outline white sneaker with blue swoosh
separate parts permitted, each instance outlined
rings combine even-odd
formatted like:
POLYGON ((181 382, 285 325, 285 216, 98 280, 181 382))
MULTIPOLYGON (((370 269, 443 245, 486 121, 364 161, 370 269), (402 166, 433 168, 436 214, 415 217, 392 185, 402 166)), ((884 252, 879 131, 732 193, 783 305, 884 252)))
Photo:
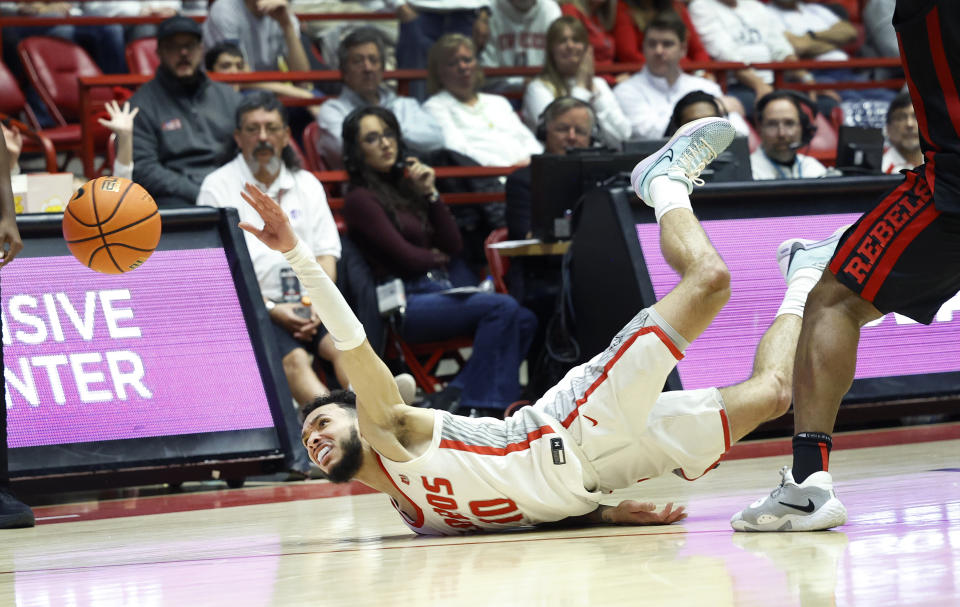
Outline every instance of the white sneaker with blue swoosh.
POLYGON ((829 529, 844 524, 847 519, 846 509, 835 494, 831 475, 825 471, 816 472, 805 479, 803 483, 797 484, 794 480, 790 469, 784 465, 780 472, 782 477, 781 484, 766 497, 759 499, 743 510, 733 515, 731 525, 736 531, 813 531, 829 529))
POLYGON ((693 185, 702 185, 704 181, 698 178, 702 170, 730 145, 737 133, 728 120, 717 117, 709 117, 696 120, 683 125, 663 147, 640 162, 632 171, 631 182, 636 193, 648 206, 654 206, 648 188, 655 177, 665 175, 686 185, 688 194, 692 192, 693 185))

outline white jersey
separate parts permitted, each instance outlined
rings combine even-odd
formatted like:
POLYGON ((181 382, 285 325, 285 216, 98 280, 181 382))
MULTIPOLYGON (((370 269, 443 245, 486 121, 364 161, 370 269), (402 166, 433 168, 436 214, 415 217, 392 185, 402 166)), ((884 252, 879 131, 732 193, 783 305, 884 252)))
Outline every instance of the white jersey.
POLYGON ((465 418, 442 411, 436 411, 432 442, 424 454, 404 463, 377 456, 383 471, 414 508, 412 518, 394 503, 406 523, 417 533, 447 535, 536 524, 587 514, 595 510, 604 494, 673 471, 690 480, 710 470, 730 445, 730 432, 720 393, 715 388, 659 393, 688 343, 651 308, 640 311, 617 335, 606 350, 571 371, 532 406, 523 407, 507 420, 465 418))
POLYGON ((420 534, 445 535, 531 525, 589 513, 597 508, 602 493, 587 491, 577 446, 561 423, 534 407, 524 407, 514 415, 502 421, 491 418, 467 418, 440 411, 435 412, 433 440, 425 453, 407 462, 397 462, 378 456, 385 473, 416 508, 416 517, 412 520, 401 511, 401 515, 410 528, 420 534))

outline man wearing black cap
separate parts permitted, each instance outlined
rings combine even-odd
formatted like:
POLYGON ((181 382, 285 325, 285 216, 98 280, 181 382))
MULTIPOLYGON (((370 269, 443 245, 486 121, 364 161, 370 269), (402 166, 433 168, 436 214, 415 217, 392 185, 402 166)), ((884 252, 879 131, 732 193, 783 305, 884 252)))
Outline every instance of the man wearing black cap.
POLYGON ((131 104, 141 109, 134 127, 134 180, 147 189, 159 205, 178 206, 195 204, 204 177, 218 167, 232 138, 234 114, 241 96, 228 85, 211 81, 200 68, 203 56, 200 25, 195 21, 183 16, 174 16, 159 24, 157 51, 160 61, 155 78, 142 86, 131 99, 131 104))

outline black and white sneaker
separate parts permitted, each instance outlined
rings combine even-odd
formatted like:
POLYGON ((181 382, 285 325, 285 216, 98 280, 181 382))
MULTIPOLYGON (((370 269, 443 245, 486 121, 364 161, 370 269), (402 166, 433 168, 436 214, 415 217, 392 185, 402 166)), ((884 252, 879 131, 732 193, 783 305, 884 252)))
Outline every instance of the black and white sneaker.
POLYGON ((846 509, 835 494, 831 475, 825 471, 816 472, 799 484, 795 483, 790 469, 785 466, 780 471, 782 478, 780 485, 767 496, 756 501, 748 507, 732 516, 731 525, 736 531, 813 531, 829 529, 844 524, 847 519, 846 509))

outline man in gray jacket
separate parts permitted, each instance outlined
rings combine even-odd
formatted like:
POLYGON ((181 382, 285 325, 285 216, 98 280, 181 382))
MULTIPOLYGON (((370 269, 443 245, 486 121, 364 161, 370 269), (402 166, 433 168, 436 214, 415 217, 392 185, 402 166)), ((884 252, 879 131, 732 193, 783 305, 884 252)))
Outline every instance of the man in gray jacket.
POLYGON ((133 149, 134 164, 133 179, 150 192, 160 206, 179 206, 195 204, 204 177, 215 169, 225 160, 225 149, 232 140, 236 108, 241 96, 226 84, 211 81, 200 68, 203 56, 200 25, 189 17, 175 16, 159 24, 157 51, 160 61, 155 78, 140 87, 131 100, 131 104, 141 109, 134 126, 133 149))
POLYGON ((331 169, 342 168, 342 124, 347 115, 355 109, 372 105, 383 107, 392 111, 396 116, 402 131, 405 145, 410 153, 419 156, 443 148, 443 133, 441 127, 431 115, 424 110, 416 99, 398 95, 382 83, 384 70, 383 64, 384 44, 381 32, 371 27, 363 27, 355 30, 344 39, 339 48, 339 63, 344 85, 339 97, 329 100, 320 107, 317 118, 320 128, 320 139, 318 150, 331 169))

